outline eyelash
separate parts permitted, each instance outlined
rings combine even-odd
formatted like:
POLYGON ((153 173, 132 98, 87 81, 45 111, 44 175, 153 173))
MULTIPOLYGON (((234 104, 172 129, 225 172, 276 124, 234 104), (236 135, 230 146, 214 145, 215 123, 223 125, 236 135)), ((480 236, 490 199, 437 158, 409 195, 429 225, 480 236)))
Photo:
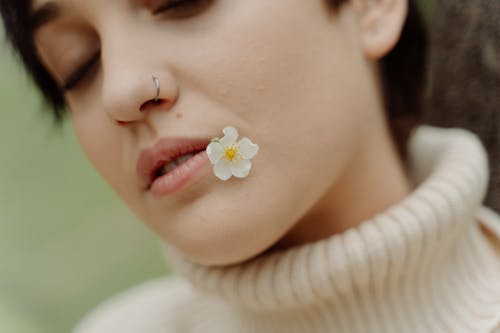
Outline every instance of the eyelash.
MULTIPOLYGON (((199 9, 203 9, 214 0, 168 0, 166 3, 153 10, 151 14, 155 16, 170 11, 173 13, 173 18, 182 18, 197 14, 199 9)), ((61 89, 66 92, 70 91, 79 85, 91 71, 98 62, 100 58, 100 51, 74 71, 65 81, 61 89)))
POLYGON ((90 72, 99 60, 100 56, 100 51, 93 56, 86 62, 70 75, 61 88, 65 91, 69 91, 75 88, 90 72))
POLYGON ((173 17, 182 17, 187 16, 194 15, 193 10, 196 12, 196 9, 204 8, 206 4, 210 3, 212 1, 204 0, 168 0, 162 5, 152 11, 152 15, 157 15, 165 12, 170 10, 174 12, 178 10, 178 13, 174 13, 173 17), (183 13, 183 11, 187 11, 187 13, 183 13))

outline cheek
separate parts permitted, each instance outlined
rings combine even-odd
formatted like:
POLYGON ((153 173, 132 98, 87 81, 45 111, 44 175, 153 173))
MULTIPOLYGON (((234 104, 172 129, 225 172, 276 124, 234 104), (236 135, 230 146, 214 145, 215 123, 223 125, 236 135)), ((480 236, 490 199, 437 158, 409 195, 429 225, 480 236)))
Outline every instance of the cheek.
POLYGON ((104 115, 104 112, 92 112, 88 110, 98 110, 97 106, 87 106, 82 108, 76 107, 78 111, 71 114, 72 122, 76 136, 82 149, 99 174, 104 178, 119 195, 126 198, 131 189, 130 178, 125 176, 127 171, 126 166, 129 164, 124 162, 124 150, 128 147, 125 142, 127 138, 121 135, 104 115))
POLYGON ((366 112, 358 96, 363 96, 363 83, 362 58, 356 45, 349 39, 344 27, 323 18, 324 8, 313 5, 301 5, 290 3, 289 10, 283 1, 267 5, 265 16, 259 11, 252 12, 251 3, 248 10, 240 9, 246 14, 223 23, 213 34, 214 38, 207 39, 206 44, 198 47, 209 50, 202 58, 192 58, 188 60, 199 89, 216 101, 245 127, 263 148, 262 153, 263 159, 290 174, 305 180, 327 164, 336 165, 352 149, 346 143, 352 143, 366 112), (334 159, 331 152, 337 152, 334 159))
MULTIPOLYGON (((183 52, 187 55, 178 66, 189 82, 196 82, 195 88, 220 105, 219 121, 235 120, 235 126, 244 128, 244 133, 261 146, 259 153, 252 163, 252 175, 243 182, 233 182, 214 188, 210 195, 183 211, 182 224, 174 224, 167 232, 176 243, 195 260, 210 260, 199 258, 249 257, 274 242, 325 192, 348 162, 358 143, 364 117, 367 112, 366 104, 360 98, 366 85, 362 58, 343 30, 331 22, 311 19, 320 12, 306 13, 300 10, 284 13, 282 9, 287 7, 284 1, 276 1, 265 7, 270 11, 263 15, 243 10, 245 16, 223 23, 207 40, 200 40, 196 47, 209 50, 201 58, 197 52, 183 52), (235 253, 235 243, 240 253, 235 253)), ((303 4, 291 4, 291 8, 315 10, 303 4)))

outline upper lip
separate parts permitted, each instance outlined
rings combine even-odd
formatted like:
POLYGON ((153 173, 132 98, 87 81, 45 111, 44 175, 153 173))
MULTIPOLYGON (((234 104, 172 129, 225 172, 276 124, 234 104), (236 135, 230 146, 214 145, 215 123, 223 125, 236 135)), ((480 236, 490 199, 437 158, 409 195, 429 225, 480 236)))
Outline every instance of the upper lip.
POLYGON ((161 138, 150 148, 142 150, 137 161, 137 173, 144 189, 149 189, 154 179, 156 171, 171 161, 185 154, 205 150, 211 139, 199 138, 161 138))

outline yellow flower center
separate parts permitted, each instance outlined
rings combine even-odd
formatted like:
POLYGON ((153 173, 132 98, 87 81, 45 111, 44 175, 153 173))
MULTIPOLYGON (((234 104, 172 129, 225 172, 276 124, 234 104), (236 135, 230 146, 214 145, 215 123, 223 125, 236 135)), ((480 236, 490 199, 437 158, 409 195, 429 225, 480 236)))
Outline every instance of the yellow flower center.
POLYGON ((237 157, 238 153, 237 147, 235 145, 231 145, 233 146, 227 147, 225 149, 225 156, 227 160, 231 161, 237 157))

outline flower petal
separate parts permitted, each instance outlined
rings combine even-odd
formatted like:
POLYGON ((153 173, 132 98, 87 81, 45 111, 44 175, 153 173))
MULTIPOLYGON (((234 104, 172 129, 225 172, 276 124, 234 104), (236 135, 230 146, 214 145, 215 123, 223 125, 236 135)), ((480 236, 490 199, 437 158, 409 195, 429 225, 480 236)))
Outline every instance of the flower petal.
POLYGON ((230 137, 235 142, 238 137, 238 132, 235 127, 229 126, 227 126, 223 128, 223 131, 224 135, 230 137))
POLYGON ((223 146, 224 147, 229 146, 236 142, 236 141, 238 137, 238 132, 235 128, 230 126, 227 126, 223 128, 224 137, 220 140, 219 141, 223 146))
POLYGON ((245 137, 238 142, 238 149, 239 151, 245 159, 250 159, 254 157, 257 153, 259 149, 258 145, 251 142, 251 140, 245 137))
POLYGON ((206 151, 209 159, 212 164, 216 164, 222 157, 224 154, 224 150, 222 146, 219 142, 212 142, 207 146, 206 151))
POLYGON ((233 161, 231 164, 231 172, 235 177, 242 178, 246 177, 249 173, 251 168, 251 163, 249 160, 241 159, 239 160, 233 161))
POLYGON ((219 179, 224 180, 224 181, 229 179, 232 175, 231 168, 231 163, 225 159, 221 159, 214 165, 213 169, 214 173, 219 179))

